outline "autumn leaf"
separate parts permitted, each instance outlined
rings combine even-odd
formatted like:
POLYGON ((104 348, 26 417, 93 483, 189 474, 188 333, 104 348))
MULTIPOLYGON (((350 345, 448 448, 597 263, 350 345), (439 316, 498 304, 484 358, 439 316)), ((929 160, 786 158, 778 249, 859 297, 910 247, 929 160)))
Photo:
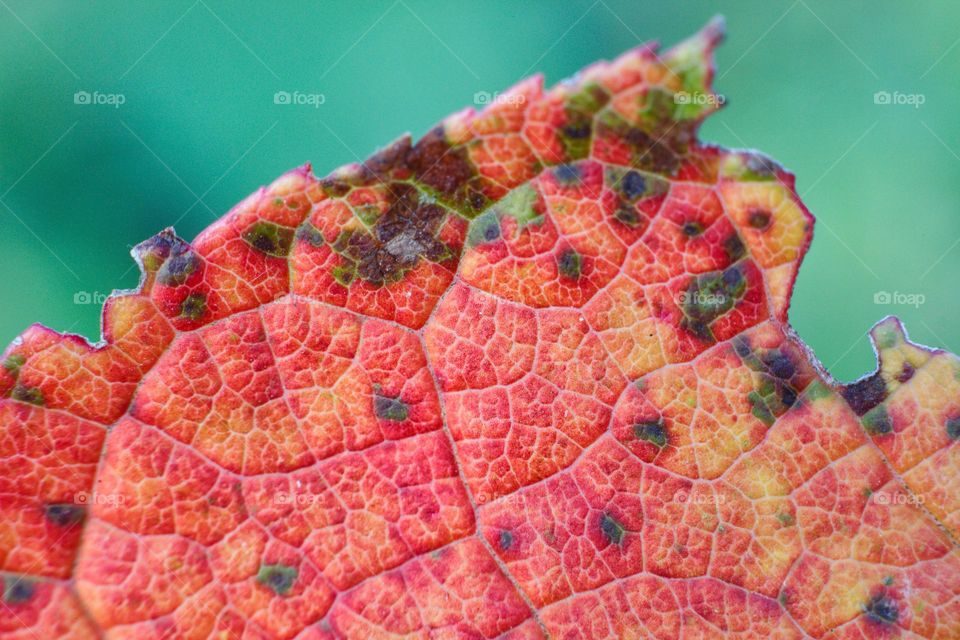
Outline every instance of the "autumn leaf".
POLYGON ((795 193, 793 176, 765 155, 701 144, 696 129, 724 100, 712 90, 713 53, 724 28, 716 21, 665 54, 646 44, 545 91, 540 76, 523 81, 483 108, 453 114, 415 143, 405 136, 368 158, 318 180, 307 166, 289 172, 244 200, 189 244, 166 229, 132 251, 144 274, 138 290, 110 296, 104 307, 101 344, 33 325, 6 350, 0 370, 0 635, 6 638, 506 638, 960 638, 960 447, 960 363, 953 355, 912 344, 895 318, 881 321, 871 333, 880 359, 878 371, 849 386, 833 381, 786 323, 791 291, 812 234, 813 218, 795 193))

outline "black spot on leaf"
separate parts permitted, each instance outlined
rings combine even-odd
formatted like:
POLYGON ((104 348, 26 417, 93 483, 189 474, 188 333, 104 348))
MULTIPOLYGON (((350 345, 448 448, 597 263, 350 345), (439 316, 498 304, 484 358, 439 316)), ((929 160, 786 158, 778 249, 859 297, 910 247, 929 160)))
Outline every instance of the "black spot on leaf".
POLYGON ((60 527, 67 527, 81 523, 85 518, 86 514, 86 510, 82 505, 66 504, 50 504, 45 507, 45 517, 52 523, 60 527))

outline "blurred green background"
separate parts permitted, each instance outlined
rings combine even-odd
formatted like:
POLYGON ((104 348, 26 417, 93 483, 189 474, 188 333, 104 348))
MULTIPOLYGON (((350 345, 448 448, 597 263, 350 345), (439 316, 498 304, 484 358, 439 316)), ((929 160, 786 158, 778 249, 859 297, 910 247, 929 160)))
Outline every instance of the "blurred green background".
POLYGON ((309 161, 318 175, 365 155, 407 130, 419 136, 445 115, 472 103, 475 91, 497 91, 538 70, 553 84, 595 59, 607 58, 650 38, 670 45, 696 30, 715 12, 726 14, 729 38, 718 54, 717 90, 729 98, 728 106, 704 125, 703 140, 764 150, 798 174, 798 190, 818 219, 814 242, 800 275, 790 316, 792 323, 828 369, 841 379, 852 379, 874 368, 866 330, 889 312, 901 316, 915 341, 960 351, 960 297, 956 288, 960 254, 960 124, 958 100, 960 2, 927 2, 805 0, 665 1, 428 1, 231 3, 224 0, 98 1, 0 0, 0 301, 0 342, 6 343, 33 321, 96 338, 99 334, 99 304, 88 304, 115 288, 135 287, 138 278, 128 248, 170 224, 189 239, 249 192, 291 167, 309 161), (324 94, 322 106, 273 104, 277 90, 324 94), (124 104, 74 104, 76 91, 123 95, 124 104), (900 293, 893 304, 875 304, 877 292, 900 293), (890 92, 892 104, 874 104, 878 91, 890 92))

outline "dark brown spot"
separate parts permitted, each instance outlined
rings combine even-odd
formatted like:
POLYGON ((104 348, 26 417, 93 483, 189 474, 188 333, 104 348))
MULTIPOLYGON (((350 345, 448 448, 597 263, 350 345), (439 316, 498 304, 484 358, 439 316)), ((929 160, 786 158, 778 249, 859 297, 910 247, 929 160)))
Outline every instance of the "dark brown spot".
POLYGON ((897 382, 904 383, 910 380, 913 376, 915 372, 915 369, 912 364, 908 362, 904 362, 900 372, 896 375, 897 382))
POLYGON ((627 203, 621 203, 614 213, 614 218, 620 222, 632 228, 639 226, 641 220, 639 214, 627 203))
POLYGON ((748 223, 753 229, 763 230, 769 227, 771 220, 771 216, 768 211, 760 209, 754 209, 749 214, 748 219, 748 223))
POLYGON ((341 233, 332 247, 349 262, 357 276, 377 286, 397 281, 422 258, 435 262, 444 262, 454 256, 449 247, 436 237, 447 214, 445 209, 420 193, 414 186, 394 182, 389 189, 395 198, 390 206, 378 219, 370 230, 353 230, 341 233))
POLYGON ((425 135, 406 155, 406 163, 412 172, 415 180, 435 191, 456 204, 464 205, 472 214, 482 209, 487 199, 470 186, 477 173, 468 158, 464 147, 452 147, 446 139, 442 126, 438 126, 425 135))
POLYGON ((394 142, 371 155, 363 164, 364 171, 369 172, 370 177, 383 180, 408 178, 407 157, 411 150, 411 140, 409 135, 405 135, 394 142))
POLYGON ((841 389, 841 394, 857 415, 862 416, 882 402, 887 396, 886 384, 878 371, 872 375, 845 386, 841 389))
POLYGON ((176 236, 172 229, 168 228, 149 239, 137 245, 134 249, 134 253, 147 272, 156 272, 170 256, 175 256, 190 251, 190 247, 188 243, 176 236))
POLYGON ((693 277, 681 295, 680 304, 684 317, 681 321, 681 326, 692 334, 703 340, 712 341, 713 337, 709 325, 732 309, 743 296, 747 286, 746 278, 740 265, 734 265, 724 270, 707 273, 693 277))
POLYGON ((673 136, 652 136, 643 130, 632 126, 615 114, 603 112, 597 125, 597 136, 602 139, 615 139, 629 146, 631 153, 631 165, 638 169, 665 175, 673 175, 680 166, 680 156, 670 147, 675 141, 673 136))
POLYGON ((21 383, 17 383, 11 391, 11 398, 18 401, 38 406, 43 406, 45 402, 43 395, 40 389, 35 387, 29 387, 21 383))
POLYGON ((746 160, 746 166, 749 171, 761 177, 772 177, 779 168, 776 162, 768 157, 756 154, 749 154, 746 160))

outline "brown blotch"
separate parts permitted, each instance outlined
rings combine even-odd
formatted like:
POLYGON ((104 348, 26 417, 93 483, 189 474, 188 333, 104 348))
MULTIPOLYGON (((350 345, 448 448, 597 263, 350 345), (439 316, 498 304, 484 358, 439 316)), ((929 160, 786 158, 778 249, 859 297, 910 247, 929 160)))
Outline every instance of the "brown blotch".
POLYGON ((413 179, 458 204, 465 205, 474 212, 479 212, 487 203, 486 197, 471 187, 470 183, 477 174, 467 155, 466 148, 451 146, 447 140, 442 126, 438 126, 425 135, 406 155, 405 162, 413 174, 413 179))
POLYGON ((662 136, 658 138, 654 137, 642 130, 631 126, 618 117, 601 118, 597 126, 597 135, 601 138, 610 138, 620 140, 629 145, 633 153, 632 163, 636 169, 645 170, 664 175, 673 175, 679 169, 681 162, 679 155, 673 150, 669 144, 673 140, 664 140, 662 136))
POLYGON ((446 210, 439 205, 423 198, 415 187, 401 183, 392 183, 390 189, 395 198, 388 210, 381 215, 370 230, 354 230, 342 233, 334 243, 333 248, 355 266, 356 275, 378 286, 398 280, 422 258, 435 262, 442 262, 453 257, 450 248, 435 237, 446 216, 446 210))
POLYGON ((905 383, 911 379, 915 373, 915 369, 912 364, 908 362, 904 362, 900 372, 896 375, 896 380, 901 383, 905 383))
POLYGON ((771 215, 768 211, 760 209, 754 209, 748 213, 748 223, 753 229, 763 230, 767 229, 771 223, 771 215))
POLYGON ((845 386, 841 390, 841 394, 857 415, 862 416, 882 402, 887 396, 886 384, 878 371, 872 375, 845 386))

